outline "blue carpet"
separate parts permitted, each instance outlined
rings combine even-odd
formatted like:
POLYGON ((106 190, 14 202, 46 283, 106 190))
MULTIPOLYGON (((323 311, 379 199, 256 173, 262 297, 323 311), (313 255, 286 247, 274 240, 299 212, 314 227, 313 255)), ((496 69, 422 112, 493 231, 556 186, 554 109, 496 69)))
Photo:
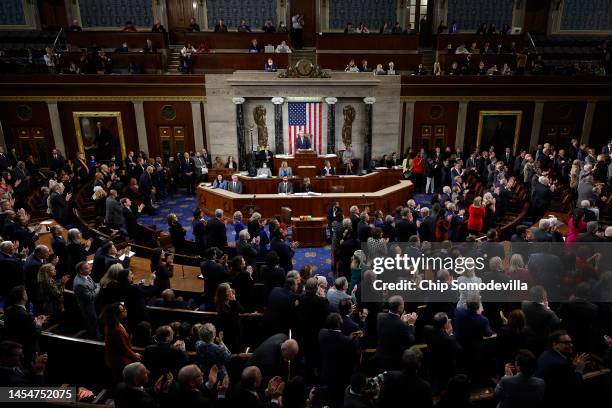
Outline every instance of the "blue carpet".
MULTIPOLYGON (((167 199, 159 202, 159 206, 157 210, 158 214, 154 216, 144 215, 139 218, 140 223, 144 225, 155 225, 157 229, 168 232, 167 219, 168 214, 173 213, 177 215, 179 221, 187 232, 186 239, 194 240, 191 223, 194 209, 197 205, 196 197, 180 194, 169 196, 167 199)), ((331 270, 331 255, 329 246, 322 248, 297 248, 293 259, 294 267, 297 271, 305 265, 311 265, 315 274, 325 276, 330 282, 333 281, 333 273, 331 270)), ((233 224, 226 224, 228 242, 234 241, 235 236, 233 224)), ((234 214, 225 214, 230 219, 234 214)))

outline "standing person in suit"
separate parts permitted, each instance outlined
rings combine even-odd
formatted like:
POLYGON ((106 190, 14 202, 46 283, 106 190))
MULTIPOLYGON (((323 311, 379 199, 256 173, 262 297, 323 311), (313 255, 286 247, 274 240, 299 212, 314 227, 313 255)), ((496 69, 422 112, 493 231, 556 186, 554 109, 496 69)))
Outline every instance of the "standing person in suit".
POLYGON ((381 407, 394 406, 397 402, 409 396, 411 406, 422 408, 426 408, 433 407, 432 392, 429 384, 417 375, 423 359, 423 353, 415 346, 412 346, 401 353, 401 359, 397 362, 400 366, 396 371, 388 371, 383 374, 383 385, 379 397, 379 403, 381 407))
POLYGON ((341 332, 342 318, 338 313, 331 313, 327 318, 326 322, 327 328, 320 331, 318 339, 319 343, 319 353, 317 357, 321 360, 320 380, 329 387, 329 393, 334 405, 341 406, 343 400, 344 392, 350 381, 351 376, 360 359, 361 349, 358 340, 361 333, 358 331, 347 336, 341 332))
POLYGON ((583 353, 570 360, 573 350, 572 340, 565 330, 554 331, 550 336, 551 347, 540 355, 537 362, 537 368, 535 372, 535 376, 544 380, 546 385, 544 396, 544 406, 548 407, 573 406, 577 406, 579 403, 578 399, 579 391, 582 385, 582 376, 588 359, 588 355, 583 353))
POLYGON ((109 228, 116 229, 120 229, 122 226, 124 221, 123 218, 123 209, 120 203, 117 199, 117 190, 111 189, 107 198, 106 199, 106 212, 105 216, 106 224, 109 228))
POLYGON ((76 267, 76 275, 73 284, 73 288, 81 314, 86 322, 88 336, 93 339, 99 338, 100 334, 98 328, 98 318, 96 313, 95 304, 96 299, 100 291, 100 285, 94 282, 90 275, 92 270, 92 265, 86 262, 79 262, 76 267))
POLYGON ((133 212, 131 208, 132 204, 130 198, 125 197, 120 200, 121 206, 122 204, 123 225, 128 234, 131 239, 136 239, 138 235, 138 225, 137 216, 141 213, 145 206, 144 203, 139 206, 136 212, 133 212))
POLYGON ((204 161, 202 160, 200 152, 196 151, 194 156, 192 158, 194 162, 195 172, 195 178, 197 184, 201 179, 202 177, 202 170, 204 166, 204 161))
POLYGON ((243 190, 243 186, 241 182, 237 180, 239 179, 237 174, 234 174, 230 177, 232 177, 232 181, 228 182, 226 188, 227 190, 238 194, 242 194, 243 190))
POLYGON ((435 224, 436 220, 434 218, 430 213, 429 208, 425 207, 420 209, 422 220, 418 228, 419 237, 420 241, 435 242, 435 224))
POLYGON ((208 239, 208 247, 215 247, 222 250, 227 246, 227 233, 225 225, 223 221, 223 210, 219 209, 215 209, 215 217, 209 220, 206 226, 206 231, 208 239))
POLYGON ((541 286, 533 286, 529 291, 529 300, 522 302, 522 308, 526 321, 526 327, 533 339, 533 344, 528 348, 539 354, 546 346, 550 333, 558 329, 560 325, 560 321, 555 312, 550 309, 548 305, 548 296, 546 290, 541 286))
POLYGON ((89 179, 90 175, 90 170, 88 165, 82 153, 78 153, 75 161, 73 171, 74 177, 73 179, 76 185, 80 185, 89 179))
POLYGON ((278 193, 281 194, 292 194, 293 192, 293 187, 292 183, 288 181, 288 177, 287 176, 283 176, 283 180, 278 186, 278 193))
POLYGON ((125 159, 126 171, 129 177, 132 177, 134 173, 135 169, 137 165, 137 161, 135 157, 134 156, 134 152, 130 151, 125 159))
POLYGON ((9 306, 5 309, 4 320, 4 336, 5 340, 15 341, 23 346, 24 356, 24 363, 27 365, 34 360, 39 350, 39 339, 42 325, 46 322, 48 317, 43 315, 32 317, 28 312, 26 307, 29 300, 28 295, 24 286, 16 286, 11 290, 6 299, 5 304, 9 306))
POLYGON ((524 407, 535 407, 540 405, 545 393, 545 385, 544 380, 535 376, 536 366, 536 359, 532 352, 526 349, 521 349, 517 355, 514 364, 507 363, 505 369, 505 374, 495 388, 494 399, 500 402, 500 408, 524 407))
POLYGON ((153 185, 152 175, 154 171, 153 166, 147 166, 146 170, 142 174, 138 183, 139 191, 142 196, 146 212, 151 215, 155 215, 155 209, 153 205, 153 197, 155 193, 155 188, 153 185))
POLYGON ((456 374, 457 362, 461 348, 453 334, 453 329, 451 321, 445 312, 439 312, 434 315, 432 330, 427 337, 428 350, 431 350, 429 363, 430 371, 430 378, 432 382, 432 390, 437 394, 441 392, 448 382, 456 374))
POLYGON ((304 132, 299 132, 298 136, 296 139, 295 144, 296 150, 306 150, 311 149, 311 142, 309 138, 305 136, 304 132))
POLYGON ((0 244, 0 270, 2 270, 2 278, 0 281, 0 296, 6 297, 12 289, 14 287, 20 285, 24 285, 25 281, 24 270, 24 262, 16 254, 17 249, 12 241, 5 241, 0 244))
POLYGON ((402 353, 414 343, 415 339, 414 325, 417 319, 416 313, 412 313, 408 314, 404 313, 404 299, 400 296, 392 296, 389 300, 389 313, 379 313, 377 317, 377 325, 378 343, 376 349, 376 358, 377 364, 380 370, 390 370, 399 369, 401 360, 402 353))
MULTIPOLYGON (((52 152, 51 163, 50 169, 58 173, 65 168, 66 162, 63 156, 59 153, 57 149, 53 149, 52 152)), ((1 158, 0 161, 0 168, 2 168, 1 162, 1 158)))
POLYGON ((150 345, 145 348, 142 359, 143 363, 150 371, 152 378, 158 378, 163 375, 170 373, 174 376, 177 376, 180 369, 189 363, 189 359, 187 353, 179 348, 172 345, 174 337, 174 332, 170 326, 166 325, 160 327, 156 330, 155 337, 156 343, 150 345))
POLYGON ((296 374, 293 370, 299 350, 298 342, 294 339, 290 339, 286 333, 279 333, 273 335, 268 338, 255 349, 251 357, 246 364, 247 366, 255 366, 260 369, 263 379, 263 383, 267 384, 269 380, 278 375, 283 378, 292 378, 296 374))
POLYGON ((181 173, 185 182, 187 190, 187 195, 193 195, 195 192, 195 165, 194 161, 190 156, 188 152, 184 152, 184 160, 181 164, 181 173))
POLYGON ((280 266, 286 271, 290 271, 294 269, 292 259, 295 253, 294 249, 300 244, 296 241, 290 242, 286 240, 287 234, 286 230, 280 230, 280 234, 275 234, 272 238, 270 242, 270 251, 275 251, 279 257, 280 261, 280 266))

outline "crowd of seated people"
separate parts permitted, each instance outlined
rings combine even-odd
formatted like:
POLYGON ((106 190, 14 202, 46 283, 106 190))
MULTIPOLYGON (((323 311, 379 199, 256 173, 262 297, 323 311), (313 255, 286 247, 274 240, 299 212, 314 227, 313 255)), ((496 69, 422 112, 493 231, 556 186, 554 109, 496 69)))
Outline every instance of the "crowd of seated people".
MULTIPOLYGON (((491 23, 490 24, 482 23, 478 28, 474 34, 481 35, 512 35, 512 28, 507 24, 503 24, 503 26, 499 29, 496 28, 495 24, 491 23)), ((459 23, 454 19, 449 27, 442 20, 438 26, 437 33, 440 34, 446 33, 449 34, 459 34, 459 23)))
POLYGON ((377 64, 374 69, 369 67, 367 59, 363 59, 360 64, 361 65, 356 65, 355 60, 351 59, 345 68, 344 72, 371 72, 375 75, 394 75, 398 74, 393 61, 389 62, 385 71, 383 64, 377 64))
MULTIPOLYGON (((28 211, 11 193, 27 182, 21 159, 0 151, 0 170, 7 174, 1 204, 0 269, 4 271, 0 294, 4 299, 4 324, 0 346, 0 375, 5 385, 45 385, 45 365, 64 356, 40 348, 41 330, 64 321, 68 295, 74 296, 88 337, 104 342, 104 357, 117 408, 146 404, 214 406, 226 402, 232 406, 260 406, 275 399, 279 406, 329 405, 390 406, 401 398, 409 398, 417 406, 433 406, 433 395, 439 396, 437 406, 468 406, 471 388, 493 387, 492 398, 505 404, 518 397, 532 406, 560 406, 581 396, 582 377, 597 361, 612 366, 611 312, 612 278, 603 257, 584 250, 586 243, 612 242, 612 226, 600 231, 597 219, 608 211, 612 142, 598 150, 573 140, 569 146, 557 147, 546 142, 531 152, 476 150, 468 155, 460 149, 408 150, 403 157, 389 153, 376 164, 388 167, 402 166, 418 192, 434 193, 428 205, 409 200, 389 214, 353 205, 345 215, 337 202, 329 208, 332 262, 330 283, 324 270, 316 274, 309 265, 296 272, 292 260, 297 243, 290 241, 286 227, 273 218, 265 220, 255 211, 247 221, 240 212, 230 222, 219 208, 210 219, 194 211, 194 248, 187 245, 184 228, 175 213, 167 215, 173 251, 202 254, 203 295, 184 300, 174 294, 170 285, 175 270, 173 254, 152 243, 149 277, 137 284, 129 257, 129 242, 138 241, 137 216, 144 209, 157 211, 153 203, 182 183, 190 195, 194 185, 213 164, 208 151, 155 160, 130 152, 125 161, 109 160, 102 164, 79 155, 71 165, 58 151, 52 152, 52 171, 43 184, 51 193, 48 198, 50 215, 60 224, 69 228, 67 240, 54 228, 51 249, 37 242, 36 233, 28 230, 28 211), (460 276, 447 269, 430 270, 439 281, 484 282, 521 277, 534 283, 521 302, 488 302, 485 292, 459 291, 450 303, 407 302, 400 296, 391 296, 384 304, 367 299, 368 286, 375 278, 373 258, 403 250, 399 243, 408 243, 412 254, 429 253, 435 241, 456 257, 474 250, 489 253, 484 271, 469 270, 460 276), (517 226, 512 242, 560 242, 562 252, 505 254, 495 225, 521 187, 527 190, 535 227, 517 226), (102 190, 107 194, 99 227, 107 224, 122 231, 113 241, 86 241, 67 213, 76 193, 93 180, 91 191, 102 190), (181 322, 152 326, 147 305, 217 312, 213 321, 205 324, 181 322), (551 206, 555 191, 566 189, 578 207, 567 222, 572 234, 564 238, 554 223, 541 216, 551 206), (543 285, 551 274, 569 281, 562 303, 553 302, 543 285), (228 369, 232 356, 247 349, 253 347, 240 376, 232 376, 228 369), (245 332, 241 312, 263 312, 257 333, 245 332), (254 284, 262 282, 266 296, 259 301, 254 294, 254 284), (532 392, 518 394, 515 384, 528 382, 532 392), (467 247, 484 233, 486 247, 467 247), (361 356, 365 349, 376 349, 369 364, 361 356), (228 228, 235 233, 235 245, 228 246, 228 228), (562 255, 575 249, 575 258, 562 255), (124 237, 128 246, 117 250, 124 237)), ((213 162, 230 169, 238 166, 230 156, 225 165, 218 156, 213 162)), ((91 399, 92 392, 78 384, 81 399, 91 399)), ((278 176, 290 176, 286 165, 282 165, 278 176)))

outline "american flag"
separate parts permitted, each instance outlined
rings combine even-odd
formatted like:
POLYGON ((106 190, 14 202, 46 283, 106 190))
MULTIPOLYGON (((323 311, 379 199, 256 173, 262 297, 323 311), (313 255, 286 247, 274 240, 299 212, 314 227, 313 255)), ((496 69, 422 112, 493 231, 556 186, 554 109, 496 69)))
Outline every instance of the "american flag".
POLYGON ((288 102, 289 146, 289 153, 292 154, 294 152, 295 142, 300 132, 311 135, 311 144, 314 151, 321 153, 322 147, 322 102, 288 102))

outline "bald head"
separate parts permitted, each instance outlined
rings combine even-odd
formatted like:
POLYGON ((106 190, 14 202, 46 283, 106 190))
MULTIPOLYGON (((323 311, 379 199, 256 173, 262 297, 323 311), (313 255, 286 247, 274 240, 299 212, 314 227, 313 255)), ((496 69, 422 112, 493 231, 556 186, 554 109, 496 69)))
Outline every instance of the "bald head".
POLYGON ((289 339, 282 343, 281 348, 281 354, 284 360, 286 361, 290 361, 294 359, 295 358, 299 351, 299 347, 297 341, 294 339, 289 339))

